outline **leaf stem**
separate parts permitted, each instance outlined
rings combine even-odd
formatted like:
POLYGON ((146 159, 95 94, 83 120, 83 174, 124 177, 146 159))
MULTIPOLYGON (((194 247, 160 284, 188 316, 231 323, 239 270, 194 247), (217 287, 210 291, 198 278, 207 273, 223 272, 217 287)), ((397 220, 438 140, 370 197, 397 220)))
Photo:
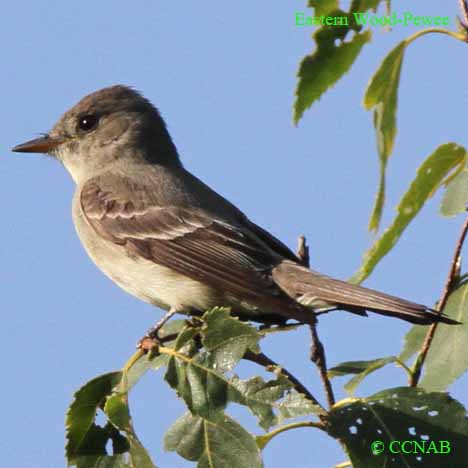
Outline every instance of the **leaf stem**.
POLYGON ((261 450, 275 437, 281 433, 294 429, 298 428, 307 427, 313 427, 325 431, 325 424, 322 422, 305 421, 307 422, 301 422, 291 423, 280 427, 264 435, 256 436, 256 441, 258 446, 261 450))
POLYGON ((400 359, 397 357, 395 357, 395 363, 399 366, 405 370, 408 375, 409 378, 411 378, 413 374, 412 370, 400 359))
MULTIPOLYGON (((463 225, 457 242, 455 248, 450 268, 442 295, 437 306, 437 311, 442 312, 447 302, 448 298, 454 287, 457 280, 460 266, 461 252, 468 230, 468 217, 463 225)), ((437 329, 438 324, 437 322, 431 325, 427 333, 423 344, 411 372, 409 382, 409 386, 413 387, 417 386, 421 375, 422 369, 437 329)))
POLYGON ((468 38, 466 34, 458 33, 442 28, 437 28, 429 28, 421 30, 408 37, 405 41, 408 44, 412 42, 416 39, 424 35, 432 33, 438 33, 447 35, 463 42, 467 42, 468 38))
POLYGON ((129 371, 133 366, 145 353, 143 350, 139 349, 127 360, 122 369, 122 372, 125 374, 129 372, 129 371))

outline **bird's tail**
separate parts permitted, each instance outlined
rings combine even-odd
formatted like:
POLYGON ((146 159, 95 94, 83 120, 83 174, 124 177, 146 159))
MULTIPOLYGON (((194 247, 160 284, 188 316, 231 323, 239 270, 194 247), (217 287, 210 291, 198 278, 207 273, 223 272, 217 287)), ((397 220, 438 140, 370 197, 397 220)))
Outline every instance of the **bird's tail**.
POLYGON ((460 323, 423 305, 415 303, 393 296, 326 276, 290 261, 284 261, 272 271, 274 280, 286 293, 303 305, 315 308, 330 306, 357 313, 365 314, 366 310, 380 314, 399 318, 412 323, 425 325, 440 322, 448 324, 458 324, 460 323))

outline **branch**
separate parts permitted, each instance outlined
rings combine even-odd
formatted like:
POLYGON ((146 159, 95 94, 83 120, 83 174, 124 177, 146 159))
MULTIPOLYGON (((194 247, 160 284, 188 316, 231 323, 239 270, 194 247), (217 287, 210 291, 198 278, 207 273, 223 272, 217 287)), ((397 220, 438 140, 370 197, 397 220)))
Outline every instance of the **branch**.
POLYGON ((308 268, 309 268, 310 264, 309 247, 306 242, 305 236, 304 235, 300 235, 298 239, 297 252, 297 256, 300 263, 308 268))
MULTIPOLYGON (((468 230, 468 217, 462 228, 457 242, 455 248, 450 268, 443 292, 436 308, 439 313, 442 312, 447 302, 449 296, 458 279, 461 261, 461 252, 468 230)), ((421 375, 422 369, 437 329, 438 323, 436 322, 430 326, 421 349, 416 360, 409 382, 409 386, 413 387, 417 386, 419 380, 421 375)))
MULTIPOLYGON (((333 390, 327 372, 325 352, 323 345, 319 338, 317 330, 317 319, 314 322, 309 324, 312 339, 310 360, 317 366, 326 394, 328 404, 330 408, 335 404, 335 399, 333 390)), ((297 256, 301 264, 309 268, 310 266, 309 248, 307 245, 305 237, 301 235, 298 240, 297 256)))
POLYGON ((325 409, 319 402, 301 382, 292 374, 290 372, 261 352, 256 354, 251 351, 247 351, 243 357, 245 359, 265 367, 271 366, 280 369, 281 374, 285 376, 293 385, 296 391, 304 395, 316 405, 325 411, 325 409))

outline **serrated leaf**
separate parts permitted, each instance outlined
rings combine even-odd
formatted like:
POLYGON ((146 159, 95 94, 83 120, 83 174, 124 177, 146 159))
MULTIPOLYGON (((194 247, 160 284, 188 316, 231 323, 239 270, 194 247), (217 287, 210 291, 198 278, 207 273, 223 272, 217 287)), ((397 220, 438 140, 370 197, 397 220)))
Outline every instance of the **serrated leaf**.
POLYGON ((76 393, 67 415, 67 440, 66 453, 69 464, 75 465, 79 468, 92 467, 126 467, 155 468, 148 454, 137 438, 132 426, 128 407, 126 394, 113 392, 122 387, 122 381, 125 375, 121 372, 114 372, 97 377, 86 384, 76 393), (105 427, 101 427, 95 423, 96 414, 102 407, 110 422, 105 427), (112 441, 113 455, 109 455, 106 448, 109 441, 112 441), (126 437, 121 434, 119 430, 125 431, 126 437))
POLYGON ((344 362, 328 370, 328 376, 331 378, 338 376, 342 376, 350 374, 355 374, 357 375, 346 383, 344 388, 347 392, 352 394, 365 377, 388 364, 396 361, 396 357, 394 356, 365 361, 350 361, 344 362))
POLYGON ((106 414, 112 424, 119 429, 125 431, 131 431, 131 423, 130 412, 128 406, 128 402, 127 395, 123 393, 115 393, 107 398, 104 408, 106 414))
POLYGON ((406 228, 428 200, 440 186, 450 172, 465 161, 466 155, 466 149, 451 142, 440 146, 425 160, 418 170, 415 178, 397 206, 397 214, 390 226, 384 232, 381 236, 365 254, 362 265, 351 281, 359 283, 369 276, 379 262, 395 245, 406 228))
POLYGON ((260 452, 256 444, 254 437, 229 416, 222 414, 215 420, 207 420, 189 413, 186 413, 171 426, 164 437, 164 449, 170 451, 175 451, 184 458, 191 461, 198 461, 198 468, 263 468, 260 452))
POLYGON ((125 433, 129 445, 128 449, 131 466, 142 468, 156 468, 146 450, 139 440, 133 428, 128 403, 127 393, 115 393, 108 397, 104 407, 104 411, 110 422, 119 430, 125 433))
POLYGON ((276 379, 266 381, 259 376, 244 380, 238 379, 235 375, 230 382, 236 390, 236 392, 230 392, 229 400, 244 405, 248 407, 251 411, 259 420, 259 424, 263 429, 267 430, 272 426, 282 423, 284 420, 312 414, 321 414, 322 409, 304 396, 293 389, 292 383, 283 375, 279 374, 276 379))
POLYGON ((238 390, 231 395, 230 400, 247 406, 258 419, 261 427, 266 430, 278 423, 274 410, 280 406, 278 402, 283 397, 286 392, 292 388, 292 384, 284 377, 280 375, 276 379, 265 382, 264 379, 259 376, 244 380, 240 380, 236 375, 231 380, 232 385, 238 390))
POLYGON ((225 376, 219 373, 213 368, 213 364, 206 352, 201 352, 200 354, 192 356, 188 356, 181 353, 171 357, 167 369, 165 379, 169 384, 185 402, 191 412, 206 418, 215 418, 226 406, 228 399, 228 392, 229 384, 225 376))
POLYGON ((324 414, 323 409, 308 399, 302 394, 292 389, 281 402, 277 406, 279 413, 277 423, 280 424, 286 420, 314 414, 319 415, 324 414))
POLYGON ((454 178, 447 183, 447 187, 443 196, 440 211, 442 215, 450 217, 454 216, 462 212, 466 212, 468 203, 468 168, 464 167, 454 178))
POLYGON ((75 393, 73 401, 68 410, 66 420, 66 431, 67 435, 66 454, 67 458, 71 463, 77 456, 88 455, 106 455, 105 444, 92 445, 89 441, 89 436, 93 430, 91 440, 99 441, 97 432, 104 429, 94 424, 96 413, 100 405, 103 404, 107 396, 111 394, 113 388, 120 382, 121 376, 121 372, 112 372, 98 377, 88 382, 75 393))
POLYGON ((229 372, 239 360, 243 357, 248 349, 255 353, 259 353, 258 343, 262 336, 254 327, 231 316, 229 310, 224 308, 215 308, 210 311, 205 313, 203 317, 204 325, 201 331, 203 346, 210 354, 217 371, 222 372, 229 372))
MULTIPOLYGON (((352 39, 346 42, 342 42, 336 45, 336 40, 342 40, 348 28, 336 27, 322 27, 313 35, 318 46, 313 54, 305 57, 300 64, 298 74, 298 84, 296 90, 296 100, 294 106, 294 121, 296 125, 302 117, 304 112, 343 76, 349 70, 361 51, 364 45, 372 39, 370 30, 360 33, 356 33, 352 39)), ((347 15, 342 11, 339 15, 347 15)))
POLYGON ((176 344, 177 353, 173 353, 169 361, 165 378, 169 385, 176 390, 179 396, 183 398, 192 413, 208 419, 216 418, 218 413, 226 407, 230 394, 232 398, 238 391, 224 374, 231 369, 244 355, 247 350, 258 352, 258 342, 262 335, 253 327, 230 316, 228 309, 216 308, 204 314, 203 319, 204 325, 194 333, 189 330, 183 339, 180 334, 176 344), (200 332, 204 349, 198 352, 193 339, 200 332))
POLYGON ((420 388, 400 387, 383 391, 367 398, 345 400, 334 405, 328 417, 330 435, 339 439, 345 446, 354 468, 408 467, 419 466, 426 468, 464 467, 468 458, 468 421, 465 408, 458 402, 445 393, 427 393, 420 388), (398 444, 409 440, 420 444, 425 443, 426 449, 433 441, 435 446, 440 448, 439 441, 448 441, 451 450, 442 454, 431 451, 420 453, 415 450, 405 450, 412 453, 404 453, 398 444), (372 453, 371 444, 377 441, 382 442, 383 452, 378 455, 372 453), (394 453, 390 452, 390 442, 394 442, 394 453))
POLYGON ((423 377, 420 382, 420 386, 428 390, 445 390, 448 386, 465 373, 468 367, 468 284, 466 282, 461 285, 451 294, 443 311, 445 315, 463 323, 459 325, 451 326, 439 325, 426 358, 423 377))

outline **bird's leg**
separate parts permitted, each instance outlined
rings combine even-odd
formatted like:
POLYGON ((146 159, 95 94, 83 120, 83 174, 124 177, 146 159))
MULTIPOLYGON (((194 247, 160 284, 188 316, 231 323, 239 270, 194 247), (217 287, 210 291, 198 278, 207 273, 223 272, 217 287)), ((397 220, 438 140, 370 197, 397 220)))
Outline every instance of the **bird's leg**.
POLYGON ((139 340, 137 344, 137 348, 146 351, 148 351, 152 348, 157 344, 159 340, 158 333, 163 326, 168 322, 170 318, 177 313, 177 308, 171 308, 156 324, 149 329, 143 337, 139 340))

